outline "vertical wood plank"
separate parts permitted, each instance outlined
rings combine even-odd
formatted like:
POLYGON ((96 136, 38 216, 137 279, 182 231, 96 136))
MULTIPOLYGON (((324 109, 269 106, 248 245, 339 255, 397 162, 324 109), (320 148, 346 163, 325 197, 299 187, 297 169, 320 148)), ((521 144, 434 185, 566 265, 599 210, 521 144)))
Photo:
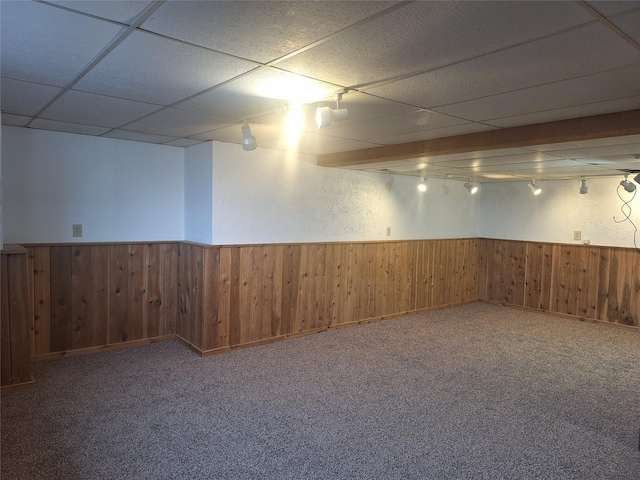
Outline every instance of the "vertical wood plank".
MULTIPOLYGON (((221 324, 218 313, 220 293, 219 284, 220 248, 205 248, 203 251, 203 270, 202 293, 203 304, 202 313, 202 327, 203 335, 202 346, 203 350, 215 348, 219 343, 221 324)), ((225 332, 221 333, 224 337, 225 332)))
POLYGON ((231 247, 220 247, 219 275, 218 286, 219 295, 218 310, 218 323, 217 334, 211 348, 217 348, 230 346, 231 305, 231 278, 232 266, 231 247))
POLYGON ((71 305, 72 319, 72 349, 86 348, 92 345, 93 307, 92 297, 93 285, 92 262, 92 252, 90 246, 77 245, 72 247, 71 262, 71 285, 72 301, 71 305))
POLYGON ((51 322, 51 282, 50 259, 50 247, 47 246, 43 247, 34 247, 30 250, 33 252, 33 298, 34 302, 33 333, 32 347, 34 355, 46 354, 51 352, 50 334, 51 322))
POLYGON ((273 305, 272 312, 271 333, 274 337, 282 334, 283 297, 284 288, 283 285, 284 259, 284 253, 285 247, 282 245, 278 245, 274 247, 273 270, 273 305))
POLYGON ((109 343, 110 307, 110 250, 109 246, 103 245, 91 246, 91 265, 92 285, 91 298, 92 308, 91 331, 92 346, 105 345, 109 343))
POLYGON ((261 315, 261 333, 260 338, 270 338, 274 336, 273 332, 274 328, 275 315, 274 294, 274 280, 276 248, 272 245, 266 245, 261 248, 262 279, 260 305, 259 307, 261 315))
POLYGON ((51 312, 50 316, 51 320, 50 343, 52 352, 64 351, 72 348, 72 313, 71 309, 72 299, 71 254, 71 247, 67 246, 55 246, 51 248, 51 312))
POLYGON ((0 331, 2 336, 2 367, 0 377, 2 385, 15 385, 31 381, 31 354, 29 328, 29 270, 29 261, 27 249, 21 249, 19 253, 3 253, 0 270, 0 289, 2 300, 0 315, 2 327, 0 331))
POLYGON ((0 310, 0 385, 10 385, 12 382, 12 352, 11 323, 9 319, 11 315, 10 300, 9 277, 9 255, 0 255, 0 297, 1 301, 0 310))
POLYGON ((363 245, 363 263, 362 267, 363 273, 362 281, 363 279, 362 297, 362 314, 363 318, 372 318, 376 316, 375 300, 376 284, 376 271, 377 271, 375 262, 376 256, 376 248, 375 244, 368 243, 363 245))
POLYGON ((178 314, 178 244, 163 244, 163 266, 162 270, 163 284, 163 292, 162 300, 164 308, 162 310, 163 317, 162 322, 162 335, 175 334, 178 314))
POLYGON ((163 244, 147 244, 145 250, 145 258, 144 258, 146 274, 146 299, 145 303, 146 307, 146 313, 143 324, 143 338, 152 338, 160 336, 163 330, 163 312, 164 308, 163 289, 163 244))
POLYGON ((110 257, 111 261, 110 270, 110 297, 109 343, 117 343, 129 340, 127 310, 129 286, 129 249, 127 245, 112 245, 110 251, 110 257))
POLYGON ((128 250, 128 275, 129 273, 126 312, 125 336, 130 340, 135 340, 143 338, 143 331, 146 291, 145 284, 144 252, 146 245, 130 244, 128 250))

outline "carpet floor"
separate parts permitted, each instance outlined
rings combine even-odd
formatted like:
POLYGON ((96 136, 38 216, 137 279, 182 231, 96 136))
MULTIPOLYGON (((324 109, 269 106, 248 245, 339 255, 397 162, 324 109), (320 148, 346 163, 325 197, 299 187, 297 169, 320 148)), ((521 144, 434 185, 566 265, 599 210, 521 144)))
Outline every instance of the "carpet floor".
POLYGON ((1 475, 3 479, 588 479, 640 479, 639 431, 640 427, 640 334, 630 329, 583 322, 482 303, 477 303, 342 329, 203 358, 174 341, 37 363, 35 367, 36 389, 2 395, 1 426, 1 475))

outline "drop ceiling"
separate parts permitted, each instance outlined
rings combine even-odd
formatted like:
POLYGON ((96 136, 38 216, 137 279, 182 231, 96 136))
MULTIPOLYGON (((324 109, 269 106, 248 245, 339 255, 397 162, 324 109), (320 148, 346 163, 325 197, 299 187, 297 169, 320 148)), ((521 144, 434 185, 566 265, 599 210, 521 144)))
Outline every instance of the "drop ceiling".
POLYGON ((3 125, 59 131, 184 147, 210 140, 241 144, 241 123, 247 118, 260 147, 301 152, 318 156, 319 165, 413 175, 469 178, 482 182, 607 176, 640 168, 640 1, 453 2, 337 1, 1 1, 1 101, 3 125), (518 132, 522 127, 606 115, 623 113, 625 125, 602 134, 576 135, 558 143, 552 135, 512 147, 500 142, 476 148, 433 152, 402 148, 446 138, 492 138, 492 132, 518 132), (345 90, 340 107, 349 109, 349 119, 319 130, 313 121, 316 106, 335 106, 335 93, 345 90), (303 128, 295 143, 288 141, 285 130, 286 118, 296 102, 302 103, 303 128))

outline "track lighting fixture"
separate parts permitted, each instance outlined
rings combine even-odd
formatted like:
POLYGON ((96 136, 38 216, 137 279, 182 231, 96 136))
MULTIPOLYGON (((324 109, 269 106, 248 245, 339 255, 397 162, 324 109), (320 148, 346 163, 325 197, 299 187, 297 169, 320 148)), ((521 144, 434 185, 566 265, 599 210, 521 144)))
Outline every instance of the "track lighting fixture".
POLYGON ((422 192, 425 192, 427 189, 427 180, 428 180, 426 176, 424 176, 419 184, 418 183, 417 189, 422 192))
POLYGON ((586 183, 586 178, 584 177, 582 177, 579 192, 581 194, 588 194, 588 191, 589 189, 586 183))
POLYGON ((242 134, 242 146, 243 150, 248 151, 252 151, 257 147, 257 143, 256 139, 252 134, 249 126, 247 122, 245 121, 241 128, 242 134))
POLYGON ((316 123, 318 128, 330 127, 334 122, 346 120, 348 116, 348 109, 340 109, 340 102, 342 98, 342 93, 338 93, 335 98, 336 102, 336 108, 335 110, 328 107, 318 107, 316 110, 316 123))
POLYGON ((634 180, 636 183, 640 184, 640 173, 638 173, 634 178, 634 180))
POLYGON ((464 185, 464 187, 468 190, 470 194, 475 194, 478 190, 478 186, 471 183, 470 182, 470 178, 464 185))
POLYGON ((539 195, 542 191, 541 187, 537 186, 536 183, 535 179, 533 179, 528 185, 534 195, 539 195))
POLYGON ((620 182, 620 184, 627 192, 631 193, 635 191, 637 186, 633 184, 633 183, 628 180, 628 175, 624 175, 624 180, 620 182))

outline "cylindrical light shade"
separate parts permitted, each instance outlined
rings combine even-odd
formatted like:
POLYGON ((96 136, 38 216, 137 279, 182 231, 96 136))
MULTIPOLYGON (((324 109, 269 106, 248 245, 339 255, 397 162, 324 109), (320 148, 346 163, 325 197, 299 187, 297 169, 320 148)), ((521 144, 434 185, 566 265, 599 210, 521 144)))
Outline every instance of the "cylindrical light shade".
POLYGON ((346 120, 348 116, 348 109, 338 109, 334 110, 329 107, 318 107, 316 110, 316 123, 318 128, 322 128, 331 126, 334 122, 346 120))
POLYGON ((478 186, 474 185, 469 182, 465 182, 464 187, 468 190, 470 194, 475 194, 478 190, 478 186))
POLYGON ((624 180, 620 182, 620 184, 627 192, 631 193, 635 191, 636 187, 633 183, 628 180, 626 174, 624 180))
POLYGON ((250 128, 248 124, 244 124, 241 128, 242 134, 242 148, 246 151, 250 151, 254 150, 257 146, 257 142, 255 138, 251 133, 250 128))
POLYGON ((581 194, 587 194, 588 192, 588 187, 586 183, 586 179, 582 179, 581 182, 581 184, 579 192, 581 194))
POLYGON ((538 195, 541 193, 542 189, 538 186, 536 185, 535 181, 532 182, 528 184, 528 185, 534 195, 538 195))

